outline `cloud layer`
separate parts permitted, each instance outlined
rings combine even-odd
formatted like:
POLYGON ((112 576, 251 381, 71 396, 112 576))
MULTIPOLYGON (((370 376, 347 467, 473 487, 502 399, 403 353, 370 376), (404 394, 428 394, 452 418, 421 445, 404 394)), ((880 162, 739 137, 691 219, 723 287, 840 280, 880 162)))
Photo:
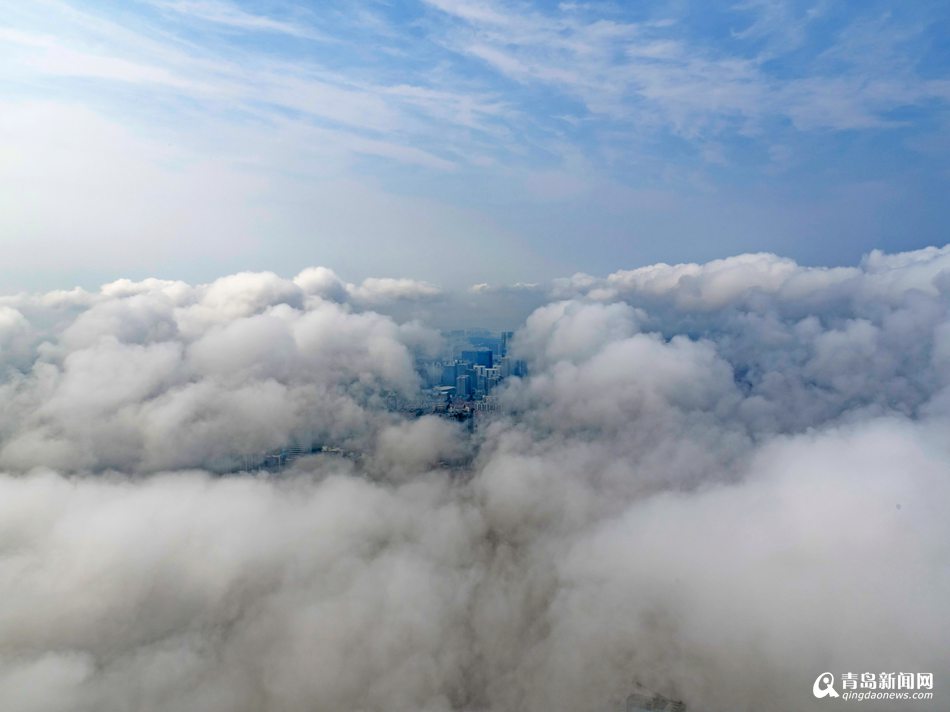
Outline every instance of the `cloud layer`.
POLYGON ((403 419, 385 408, 386 397, 417 389, 413 359, 439 355, 440 336, 422 324, 384 315, 398 300, 443 300, 432 286, 393 279, 348 285, 324 268, 307 269, 291 281, 269 273, 239 273, 202 286, 155 280, 114 282, 93 293, 79 290, 3 298, 0 307, 3 412, 0 432, 0 699, 14 711, 93 710, 610 710, 640 685, 702 710, 812 709, 811 684, 821 671, 927 671, 936 673, 937 699, 912 709, 938 709, 942 672, 950 667, 950 525, 945 515, 950 498, 950 248, 899 254, 870 253, 857 267, 823 269, 760 253, 695 265, 656 265, 601 278, 579 275, 550 285, 551 301, 530 314, 512 346, 528 362, 530 377, 508 382, 499 412, 470 433, 442 418, 403 419), (357 455, 306 457, 281 475, 218 475, 241 457, 296 441, 325 442, 357 455))

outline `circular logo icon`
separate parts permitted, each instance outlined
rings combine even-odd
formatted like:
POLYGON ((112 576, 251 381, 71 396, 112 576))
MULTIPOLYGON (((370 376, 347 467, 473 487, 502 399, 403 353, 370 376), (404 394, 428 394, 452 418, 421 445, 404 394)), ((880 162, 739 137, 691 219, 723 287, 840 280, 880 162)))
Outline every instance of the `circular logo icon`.
POLYGON ((834 688, 834 675, 829 672, 822 672, 816 679, 813 686, 813 693, 816 698, 833 697, 840 697, 834 688))

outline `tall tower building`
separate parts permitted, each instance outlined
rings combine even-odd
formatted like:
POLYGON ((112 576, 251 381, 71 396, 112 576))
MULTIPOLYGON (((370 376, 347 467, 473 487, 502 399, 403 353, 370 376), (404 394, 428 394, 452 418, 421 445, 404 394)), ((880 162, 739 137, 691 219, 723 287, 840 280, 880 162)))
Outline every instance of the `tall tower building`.
POLYGON ((513 337, 513 331, 504 331, 501 335, 501 357, 507 356, 510 342, 513 337))

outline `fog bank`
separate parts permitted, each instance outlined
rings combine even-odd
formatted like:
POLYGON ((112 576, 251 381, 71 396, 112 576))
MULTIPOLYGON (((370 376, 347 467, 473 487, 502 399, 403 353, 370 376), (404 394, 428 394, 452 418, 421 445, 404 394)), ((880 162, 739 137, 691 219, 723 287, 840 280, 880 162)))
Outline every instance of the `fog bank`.
POLYGON ((13 712, 110 709, 222 711, 369 710, 618 710, 638 684, 701 711, 820 709, 845 703, 814 699, 810 688, 819 672, 934 672, 935 700, 905 704, 862 702, 862 709, 941 709, 950 657, 950 299, 950 247, 893 255, 873 253, 853 268, 807 268, 773 255, 743 255, 702 265, 656 265, 599 278, 581 274, 533 289, 545 299, 516 333, 513 348, 531 375, 506 382, 497 414, 479 420, 474 433, 434 415, 408 421, 385 405, 420 388, 413 362, 440 354, 440 333, 404 312, 452 299, 431 285, 390 278, 348 286, 326 268, 310 268, 291 280, 267 273, 231 275, 210 284, 119 280, 99 290, 0 297, 0 702, 13 712), (357 456, 315 455, 280 473, 221 474, 246 455, 304 440, 331 443, 357 456))

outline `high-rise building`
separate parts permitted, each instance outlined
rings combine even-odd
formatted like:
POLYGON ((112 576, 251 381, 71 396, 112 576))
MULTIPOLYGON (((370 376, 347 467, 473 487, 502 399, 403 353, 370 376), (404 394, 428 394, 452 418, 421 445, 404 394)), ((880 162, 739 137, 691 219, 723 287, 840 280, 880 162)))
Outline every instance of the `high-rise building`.
POLYGON ((416 370, 420 375, 426 387, 433 387, 442 385, 442 364, 436 361, 425 361, 416 363, 416 370))
POLYGON ((456 380, 456 394, 458 397, 465 398, 471 395, 472 391, 472 387, 471 378, 467 375, 460 375, 456 380))
POLYGON ((501 356, 507 356, 510 342, 513 337, 513 332, 509 331, 506 331, 501 333, 501 356))
POLYGON ((440 385, 445 386, 452 386, 456 385, 456 381, 458 374, 457 364, 453 362, 449 364, 443 364, 441 374, 440 385))
POLYGON ((461 356, 462 360, 467 361, 474 365, 480 365, 490 368, 493 364, 492 351, 489 349, 479 349, 475 350, 465 350, 461 352, 461 356))

